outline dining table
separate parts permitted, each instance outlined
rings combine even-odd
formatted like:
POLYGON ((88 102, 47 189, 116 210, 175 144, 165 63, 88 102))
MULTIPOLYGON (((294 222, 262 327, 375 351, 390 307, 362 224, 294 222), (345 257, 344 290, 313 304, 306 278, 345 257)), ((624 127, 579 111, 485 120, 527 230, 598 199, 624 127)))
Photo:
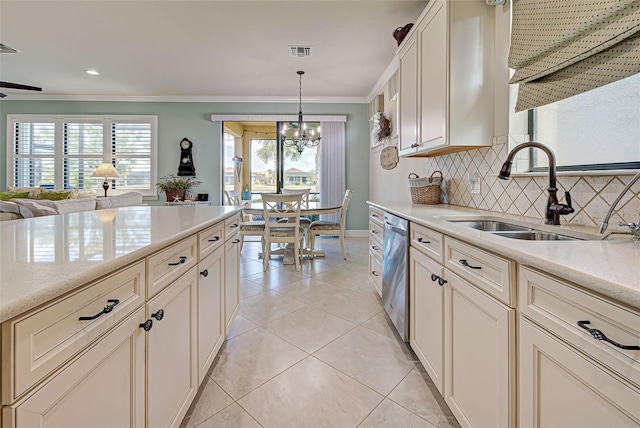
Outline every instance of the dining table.
MULTIPOLYGON (((341 209, 342 205, 338 205, 319 202, 307 202, 309 203, 301 205, 300 216, 303 217, 315 215, 320 215, 336 213, 341 209)), ((245 201, 243 210, 245 215, 264 215, 264 211, 262 202, 253 201, 249 203, 245 201)), ((273 250, 269 253, 272 255, 283 255, 283 264, 287 265, 295 263, 293 249, 287 247, 273 250)), ((325 257, 325 251, 314 251, 313 257, 325 257)), ((311 253, 309 248, 303 248, 302 255, 310 256, 311 253)), ((262 258, 262 253, 260 253, 258 257, 262 258)))

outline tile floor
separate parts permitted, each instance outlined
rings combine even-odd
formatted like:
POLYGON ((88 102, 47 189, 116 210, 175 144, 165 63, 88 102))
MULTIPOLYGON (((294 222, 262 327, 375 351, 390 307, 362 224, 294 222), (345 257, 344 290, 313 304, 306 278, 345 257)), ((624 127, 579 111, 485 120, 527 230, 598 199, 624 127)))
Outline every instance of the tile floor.
POLYGON ((410 348, 399 339, 381 305, 380 300, 368 275, 368 240, 364 238, 346 239, 348 262, 342 259, 338 240, 333 237, 317 240, 317 248, 327 251, 326 258, 303 262, 301 272, 296 272, 293 266, 283 266, 281 259, 273 258, 266 273, 262 273, 262 262, 258 261, 259 243, 245 243, 241 256, 241 310, 215 362, 182 424, 184 428, 237 427, 455 427, 459 426, 410 348))

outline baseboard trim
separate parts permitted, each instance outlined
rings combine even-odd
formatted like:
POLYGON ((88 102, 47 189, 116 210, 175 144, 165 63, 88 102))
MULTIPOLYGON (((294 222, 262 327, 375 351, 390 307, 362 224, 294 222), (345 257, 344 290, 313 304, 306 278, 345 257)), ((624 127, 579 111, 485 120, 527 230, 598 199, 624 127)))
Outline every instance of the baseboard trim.
POLYGON ((354 237, 365 238, 369 236, 369 231, 368 229, 366 230, 345 230, 345 237, 354 237))

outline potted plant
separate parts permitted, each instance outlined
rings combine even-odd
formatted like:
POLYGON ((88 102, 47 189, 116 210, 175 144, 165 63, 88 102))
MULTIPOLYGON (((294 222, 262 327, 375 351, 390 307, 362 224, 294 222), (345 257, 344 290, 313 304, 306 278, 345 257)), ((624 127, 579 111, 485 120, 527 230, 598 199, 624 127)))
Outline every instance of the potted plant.
POLYGON ((180 177, 172 173, 170 173, 160 178, 159 181, 156 185, 159 191, 164 191, 165 193, 167 202, 180 202, 185 200, 186 192, 192 188, 200 185, 201 183, 195 176, 186 178, 180 177))
POLYGON ((241 195, 242 200, 251 200, 251 195, 250 188, 249 184, 245 184, 244 190, 241 195))

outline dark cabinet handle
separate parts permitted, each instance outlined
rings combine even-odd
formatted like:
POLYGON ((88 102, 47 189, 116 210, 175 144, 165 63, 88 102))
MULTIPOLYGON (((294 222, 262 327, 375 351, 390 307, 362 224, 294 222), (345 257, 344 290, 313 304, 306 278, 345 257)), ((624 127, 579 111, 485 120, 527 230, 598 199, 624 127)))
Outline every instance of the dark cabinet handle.
POLYGON ((372 271, 372 273, 371 271, 372 275, 376 276, 380 276, 378 272, 376 271, 372 271))
POLYGON ((371 217, 377 218, 379 216, 376 214, 371 214, 371 217))
POLYGON ((380 248, 374 245, 372 247, 373 250, 378 251, 380 248))
POLYGON ((614 341, 610 339, 601 331, 597 329, 592 329, 586 326, 591 322, 587 320, 585 321, 578 321, 577 325, 586 330, 597 340, 602 340, 611 344, 619 348, 627 350, 640 350, 640 346, 632 345, 623 345, 614 341))
POLYGON ((237 228, 238 226, 238 224, 236 223, 234 223, 230 225, 230 228, 237 228))
POLYGON ((151 319, 147 320, 143 323, 139 324, 139 327, 144 329, 144 330, 148 332, 152 327, 153 323, 151 319))
POLYGON ((420 237, 416 239, 420 243, 422 243, 427 244, 432 242, 430 241, 424 241, 424 238, 420 237))
POLYGON ((169 266, 174 266, 185 263, 187 259, 187 257, 185 256, 180 256, 180 258, 179 262, 173 263, 168 263, 169 266))
POLYGON ((209 276, 208 275, 208 270, 205 269, 205 270, 199 273, 205 277, 209 276))
POLYGON ((220 240, 220 237, 218 236, 216 236, 212 239, 207 240, 210 242, 215 242, 220 240))
POLYGON ((376 234, 378 234, 378 231, 374 229, 373 230, 372 228, 371 233, 376 234))
POLYGON ((431 276, 431 280, 435 282, 436 281, 438 281, 438 284, 441 286, 448 282, 448 281, 437 275, 432 273, 431 276))
POLYGON ((106 301, 110 304, 105 307, 104 307, 102 311, 95 315, 91 316, 87 316, 79 317, 79 320, 82 321, 88 320, 92 320, 96 319, 104 314, 111 312, 114 308, 114 307, 120 303, 121 302, 117 299, 109 299, 106 301))
POLYGON ((159 309, 157 312, 152 314, 151 317, 155 318, 158 321, 162 320, 164 316, 164 311, 163 309, 159 309))
POLYGON ((464 266, 473 269, 481 269, 481 267, 479 266, 475 266, 469 265, 466 259, 460 259, 459 262, 464 266))
POLYGON ((231 242, 232 244, 236 244, 240 242, 240 240, 238 239, 236 239, 231 242))

